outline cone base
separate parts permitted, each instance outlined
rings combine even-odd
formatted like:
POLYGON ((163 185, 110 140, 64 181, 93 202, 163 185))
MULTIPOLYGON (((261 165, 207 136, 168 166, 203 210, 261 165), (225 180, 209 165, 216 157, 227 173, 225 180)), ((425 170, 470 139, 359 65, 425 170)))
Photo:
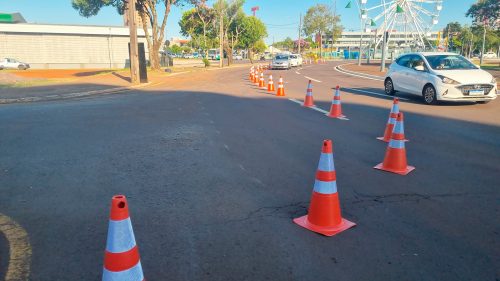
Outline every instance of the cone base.
POLYGON ((311 231, 327 236, 331 236, 335 235, 352 227, 356 225, 356 224, 343 218, 342 217, 342 221, 339 225, 327 227, 319 226, 312 224, 308 221, 308 215, 306 215, 301 217, 293 219, 294 223, 311 231))
POLYGON ((338 115, 327 114, 326 116, 330 117, 331 118, 346 118, 346 116, 342 114, 338 115))
POLYGON ((304 107, 313 107, 316 105, 312 104, 308 104, 304 103, 301 105, 304 107))
POLYGON ((402 175, 406 175, 410 173, 411 171, 415 170, 415 167, 411 166, 408 165, 405 170, 398 170, 386 168, 383 167, 383 163, 381 163, 377 165, 373 168, 376 169, 381 170, 398 174, 402 175))
MULTIPOLYGON (((377 137, 376 139, 383 141, 387 143, 389 143, 390 140, 385 140, 384 137, 377 137)), ((407 139, 402 140, 405 142, 409 142, 409 140, 407 139)))

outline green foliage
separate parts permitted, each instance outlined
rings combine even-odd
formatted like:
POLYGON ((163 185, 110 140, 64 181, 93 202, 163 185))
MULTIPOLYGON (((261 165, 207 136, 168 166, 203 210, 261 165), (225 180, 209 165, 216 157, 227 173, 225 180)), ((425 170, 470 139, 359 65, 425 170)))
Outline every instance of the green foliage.
POLYGON ((500 13, 500 0, 479 0, 478 2, 472 5, 466 13, 466 16, 473 18, 474 22, 481 23, 486 20, 488 27, 495 29, 500 29, 500 25, 497 25, 500 13))
POLYGON ((170 51, 175 54, 180 54, 182 52, 182 48, 181 47, 177 45, 174 45, 170 47, 170 51))
POLYGON ((307 36, 314 35, 317 33, 324 34, 329 28, 335 24, 335 18, 327 5, 323 4, 318 4, 309 8, 304 18, 304 24, 303 31, 307 36))
POLYGON ((267 36, 267 31, 266 27, 263 22, 259 19, 255 17, 251 16, 247 16, 242 19, 241 23, 242 33, 239 40, 239 46, 243 48, 251 48, 258 42, 267 36))
POLYGON ((210 60, 209 62, 208 58, 204 57, 202 61, 203 61, 205 67, 209 67, 210 65, 210 60))
POLYGON ((267 48, 267 47, 264 41, 262 39, 253 44, 252 49, 252 51, 256 53, 260 53, 264 52, 267 48))
POLYGON ((273 45, 274 47, 288 50, 292 50, 293 49, 295 44, 293 40, 289 37, 288 37, 281 41, 275 42, 273 45))

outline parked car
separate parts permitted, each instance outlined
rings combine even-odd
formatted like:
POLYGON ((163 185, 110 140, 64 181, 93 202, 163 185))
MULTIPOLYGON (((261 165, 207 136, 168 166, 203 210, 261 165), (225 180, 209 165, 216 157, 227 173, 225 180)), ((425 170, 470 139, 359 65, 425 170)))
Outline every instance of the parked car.
POLYGON ((483 58, 497 58, 497 54, 493 52, 487 52, 485 53, 483 58))
POLYGON ((292 67, 301 66, 302 66, 303 62, 302 58, 300 54, 291 54, 290 57, 290 64, 292 67))
POLYGON ((1 60, 0 61, 0 70, 7 69, 16 69, 25 70, 30 68, 30 65, 26 63, 18 61, 14 59, 10 58, 5 58, 1 60))
POLYGON ((290 60, 290 56, 287 54, 277 54, 273 59, 271 65, 271 69, 290 69, 291 67, 290 60))
POLYGON ((243 59, 242 55, 238 54, 233 54, 233 59, 236 60, 243 60, 243 59))
POLYGON ((486 103, 497 98, 497 82, 491 74, 481 69, 468 60, 464 57, 453 53, 431 52, 423 52, 421 53, 415 53, 405 54, 397 58, 395 62, 391 64, 384 81, 385 89, 386 94, 393 95, 397 91, 405 92, 422 96, 425 104, 435 104, 441 101, 473 101, 486 103))
POLYGON ((194 57, 194 55, 192 54, 183 54, 183 58, 189 59, 193 59, 194 57))

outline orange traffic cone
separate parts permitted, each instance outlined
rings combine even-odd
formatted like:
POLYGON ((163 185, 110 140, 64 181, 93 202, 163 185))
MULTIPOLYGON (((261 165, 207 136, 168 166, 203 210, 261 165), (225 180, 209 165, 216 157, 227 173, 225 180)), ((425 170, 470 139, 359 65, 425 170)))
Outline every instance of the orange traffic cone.
POLYGON ((314 105, 314 103, 312 93, 312 82, 313 81, 309 80, 307 88, 306 95, 303 105, 303 106, 308 107, 313 107, 314 105))
POLYGON ((258 84, 259 82, 259 71, 258 69, 255 73, 253 83, 258 84))
MULTIPOLYGON (((383 137, 378 137, 376 138, 385 142, 389 142, 390 141, 393 129, 396 122, 396 119, 399 112, 399 100, 396 96, 396 98, 394 98, 393 103, 388 120, 386 126, 383 137)), ((407 140, 405 139, 405 141, 409 141, 407 140)))
POLYGON ((144 281, 144 278, 137 245, 135 239, 129 214, 127 201, 125 196, 121 195, 112 196, 111 208, 107 239, 104 260, 104 264, 102 281, 124 280, 144 281))
POLYGON ((332 236, 356 225, 356 224, 347 220, 342 218, 337 190, 336 178, 336 174, 333 157, 332 140, 324 140, 315 180, 314 187, 309 208, 307 215, 292 220, 297 224, 312 231, 328 236, 332 236))
POLYGON ((254 69, 253 65, 250 70, 249 78, 252 82, 253 81, 254 69))
POLYGON ((331 106, 330 111, 327 115, 328 117, 335 118, 343 118, 346 116, 342 114, 341 103, 339 86, 337 84, 334 96, 332 102, 331 106))
POLYGON ((272 75, 270 75, 269 78, 267 89, 268 92, 274 92, 275 90, 273 79, 272 75))
POLYGON ((277 92, 276 96, 285 96, 285 94, 283 82, 283 78, 280 76, 277 92))
POLYGON ((262 71, 261 74, 259 82, 259 88, 263 88, 267 87, 265 86, 264 75, 262 71))
POLYGON ((407 165, 407 160, 405 146, 404 128, 403 113, 399 112, 397 116, 396 124, 395 124, 390 141, 386 150, 384 161, 373 168, 377 169, 395 173, 402 175, 406 175, 415 169, 415 167, 407 165))

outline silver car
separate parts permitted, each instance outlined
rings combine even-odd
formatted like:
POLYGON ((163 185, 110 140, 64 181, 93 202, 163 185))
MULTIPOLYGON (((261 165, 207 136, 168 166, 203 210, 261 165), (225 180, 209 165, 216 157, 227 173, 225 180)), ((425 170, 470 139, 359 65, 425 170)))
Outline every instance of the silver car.
POLYGON ((290 57, 288 54, 279 54, 274 57, 272 62, 271 65, 271 69, 287 69, 287 70, 291 68, 290 57))

